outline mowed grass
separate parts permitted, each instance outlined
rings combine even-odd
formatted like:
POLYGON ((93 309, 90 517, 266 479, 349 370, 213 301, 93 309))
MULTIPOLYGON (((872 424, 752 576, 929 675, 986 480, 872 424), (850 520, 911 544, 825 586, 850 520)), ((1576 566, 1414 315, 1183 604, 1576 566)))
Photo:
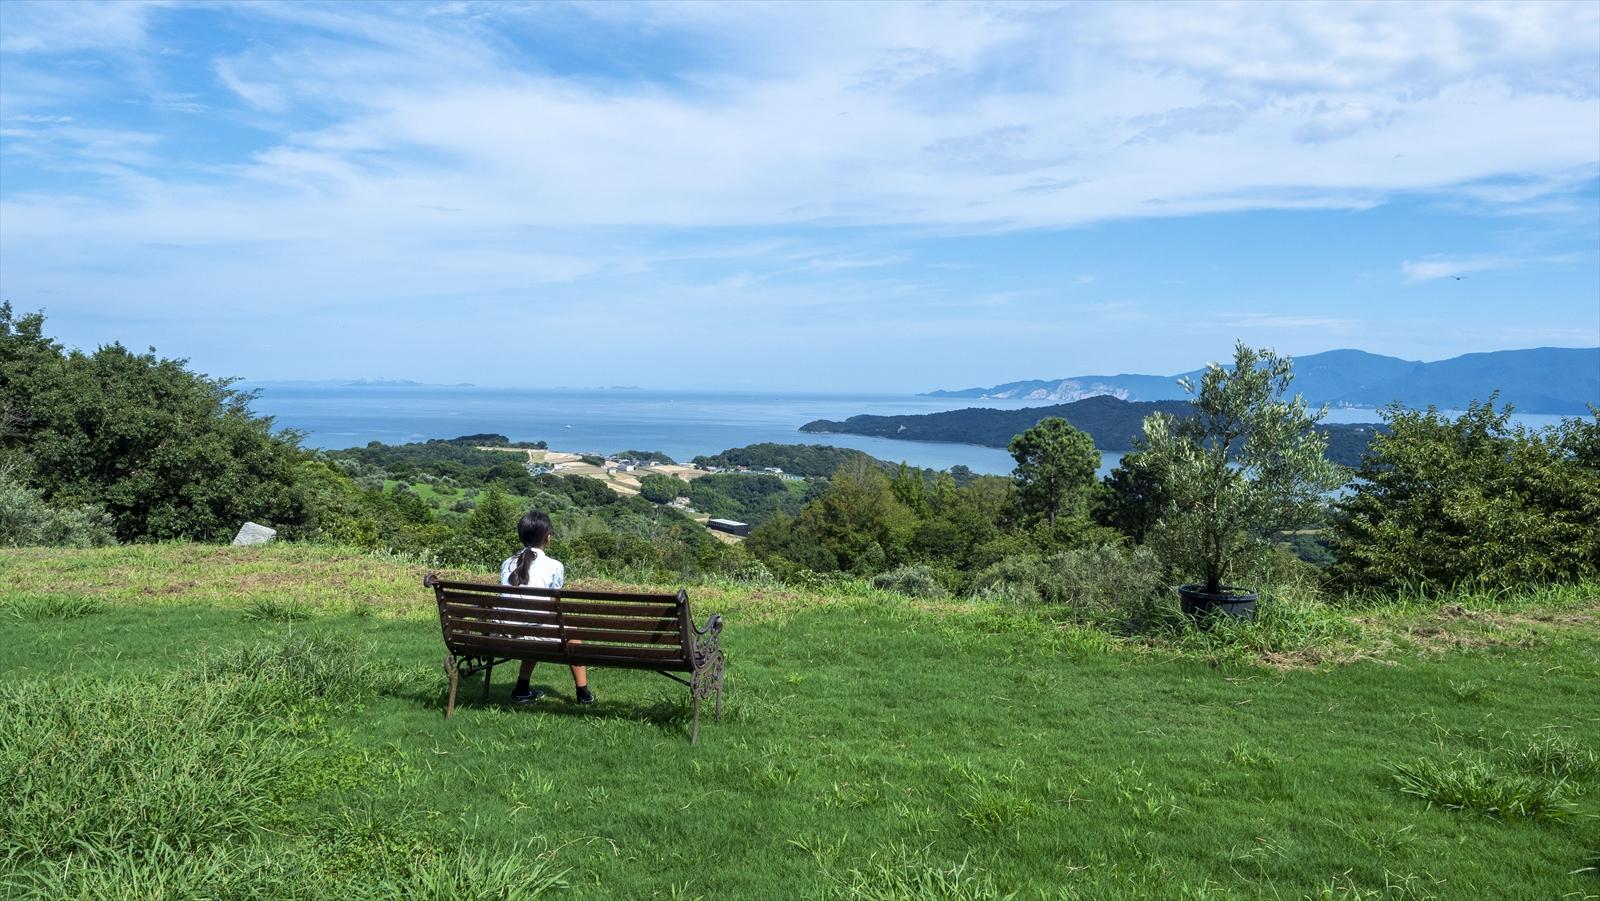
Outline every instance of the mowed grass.
POLYGON ((1582 898, 1600 895, 1600 627, 1567 595, 1553 614, 1503 598, 1518 618, 1486 632, 1490 614, 1467 609, 1444 619, 1475 626, 1437 643, 1434 626, 1363 614, 1386 623, 1355 662, 1300 667, 1130 644, 989 605, 716 586, 690 588, 697 616, 725 612, 730 706, 690 748, 683 689, 654 674, 595 669, 596 709, 576 707, 566 673, 543 665, 535 678, 551 695, 524 709, 509 704, 510 672, 499 673, 487 699, 471 680, 453 721, 443 720, 442 644, 419 566, 306 547, 247 549, 174 545, 83 551, 0 551, 0 895, 79 897, 1071 898, 1078 897, 1582 898))

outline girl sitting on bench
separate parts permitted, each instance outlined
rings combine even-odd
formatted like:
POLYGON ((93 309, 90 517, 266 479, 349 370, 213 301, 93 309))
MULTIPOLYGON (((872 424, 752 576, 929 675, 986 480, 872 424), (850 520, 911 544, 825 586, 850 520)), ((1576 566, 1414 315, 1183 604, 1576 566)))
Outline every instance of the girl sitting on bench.
MULTIPOLYGON (((551 519, 543 511, 531 510, 518 523, 518 534, 523 546, 523 551, 503 561, 501 569, 501 584, 510 586, 558 589, 564 586, 564 565, 544 552, 552 533, 551 519)), ((542 690, 530 687, 530 678, 537 661, 522 661, 512 698, 514 703, 525 704, 544 696, 542 690)), ((596 701, 587 684, 586 667, 571 666, 577 702, 588 706, 596 701)))

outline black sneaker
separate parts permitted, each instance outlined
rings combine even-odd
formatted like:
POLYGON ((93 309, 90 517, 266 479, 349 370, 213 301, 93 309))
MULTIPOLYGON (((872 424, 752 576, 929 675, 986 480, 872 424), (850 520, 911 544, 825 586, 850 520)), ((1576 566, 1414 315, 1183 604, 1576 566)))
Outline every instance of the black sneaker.
POLYGON ((543 697, 545 693, 542 689, 536 688, 530 688, 521 690, 514 690, 511 697, 512 702, 519 705, 533 702, 543 697))
POLYGON ((587 686, 582 687, 577 687, 575 692, 577 703, 584 706, 596 704, 596 700, 593 694, 587 686))

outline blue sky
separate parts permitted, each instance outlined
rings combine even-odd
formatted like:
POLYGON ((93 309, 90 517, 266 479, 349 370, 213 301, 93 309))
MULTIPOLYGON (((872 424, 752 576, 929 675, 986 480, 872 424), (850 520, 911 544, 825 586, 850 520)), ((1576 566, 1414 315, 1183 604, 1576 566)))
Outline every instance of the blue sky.
POLYGON ((1299 355, 1344 346, 1424 360, 1502 348, 1600 343, 1600 4, 991 4, 30 3, 0 2, 0 294, 22 310, 44 309, 54 335, 85 349, 110 340, 188 358, 202 371, 253 379, 379 377, 487 384, 919 391, 1080 374, 1183 371, 1226 355, 1236 338, 1299 355))

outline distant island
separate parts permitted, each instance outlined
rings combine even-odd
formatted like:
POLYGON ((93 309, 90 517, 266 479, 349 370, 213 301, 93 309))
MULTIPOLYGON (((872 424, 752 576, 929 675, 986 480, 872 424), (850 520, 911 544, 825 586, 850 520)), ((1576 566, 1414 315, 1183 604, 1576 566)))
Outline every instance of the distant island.
MULTIPOLYGON (((1600 348, 1544 348, 1468 354, 1436 362, 1411 361, 1346 348, 1296 358, 1293 390, 1314 404, 1377 409, 1397 401, 1412 408, 1464 409, 1470 401, 1485 399, 1498 390, 1501 401, 1524 413, 1582 415, 1590 404, 1600 404, 1600 348)), ((1199 376, 1201 369, 1169 376, 1131 374, 1074 376, 1065 378, 1011 382, 987 388, 931 391, 922 396, 985 399, 1019 399, 1069 402, 1099 396, 1138 402, 1180 400, 1187 397, 1177 383, 1179 378, 1199 376)))
MULTIPOLYGON (((971 444, 1004 448, 1014 436, 1048 417, 1060 417, 1091 436, 1101 451, 1132 451, 1134 438, 1141 434, 1144 417, 1161 411, 1176 416, 1190 416, 1190 405, 1184 401, 1131 402, 1103 395, 1065 404, 1008 410, 973 408, 929 414, 903 415, 856 415, 843 421, 817 420, 802 425, 799 431, 816 434, 850 434, 905 440, 971 444)), ((1343 465, 1357 466, 1373 435, 1383 427, 1371 424, 1326 424, 1319 428, 1329 439, 1327 457, 1343 465)))

